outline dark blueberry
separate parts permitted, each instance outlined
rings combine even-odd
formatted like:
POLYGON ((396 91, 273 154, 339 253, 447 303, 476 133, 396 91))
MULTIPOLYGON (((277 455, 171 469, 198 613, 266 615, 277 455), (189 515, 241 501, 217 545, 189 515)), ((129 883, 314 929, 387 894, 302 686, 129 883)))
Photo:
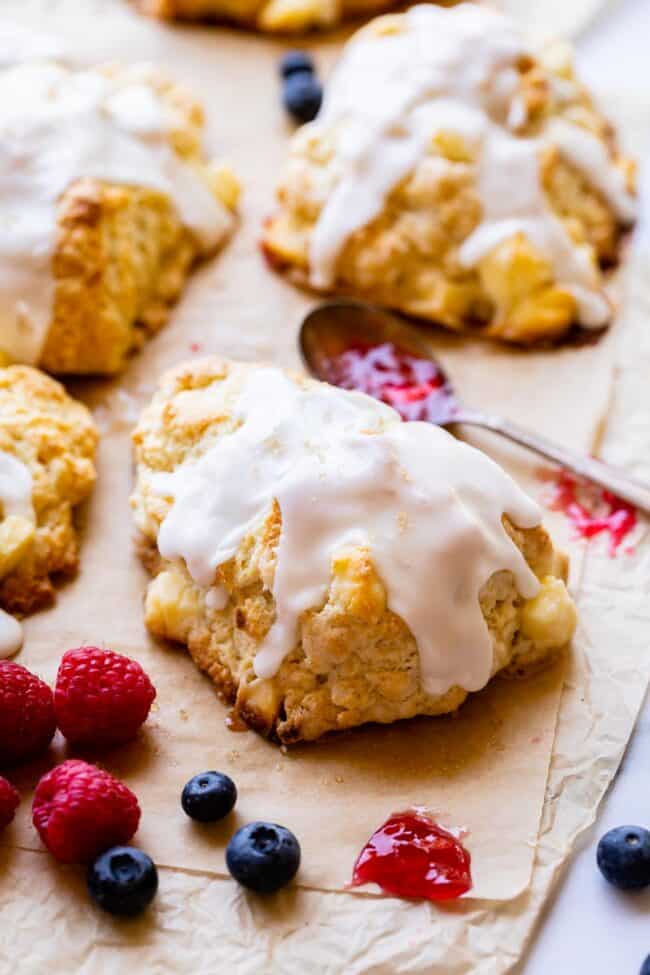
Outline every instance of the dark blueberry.
POLYGON ((122 916, 134 916, 144 911, 153 899, 158 889, 158 876, 156 866, 148 855, 137 848, 126 846, 116 846, 106 851, 89 865, 87 873, 87 884, 90 895, 102 909, 112 914, 122 916))
POLYGON ((225 774, 215 771, 206 771, 195 776, 187 782, 183 790, 181 800, 182 806, 186 814, 191 818, 203 823, 214 822, 222 819, 232 811, 237 799, 237 790, 233 781, 225 774))
POLYGON ((297 72, 305 72, 309 74, 314 73, 314 63, 312 58, 307 52, 296 50, 288 52, 281 58, 279 68, 280 74, 282 78, 287 78, 291 75, 297 72))
POLYGON ((257 892, 271 893, 287 885, 297 872, 300 864, 300 846, 294 834, 284 827, 275 824, 262 822, 253 822, 239 829, 230 840, 226 852, 226 862, 231 875, 241 885, 257 892))
POLYGON ((628 890, 639 889, 650 885, 650 833, 646 828, 635 826, 621 826, 606 833, 599 842, 597 852, 597 863, 605 879, 620 889, 628 890))
POLYGON ((648 955, 645 960, 640 970, 639 975, 650 975, 650 955, 648 955))
POLYGON ((283 89, 283 102, 286 110, 295 120, 301 123, 312 121, 316 116, 321 106, 323 95, 322 85, 313 75, 302 72, 291 75, 285 82, 283 89))

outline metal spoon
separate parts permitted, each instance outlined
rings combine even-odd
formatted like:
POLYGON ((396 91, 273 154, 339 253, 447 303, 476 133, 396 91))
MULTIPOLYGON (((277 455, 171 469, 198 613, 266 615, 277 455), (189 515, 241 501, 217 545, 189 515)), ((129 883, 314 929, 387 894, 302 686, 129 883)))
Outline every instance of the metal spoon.
POLYGON ((440 364, 431 355, 428 347, 416 329, 393 314, 366 303, 345 299, 336 299, 321 303, 309 312, 302 323, 299 340, 302 356, 309 371, 321 380, 335 382, 333 364, 337 357, 354 344, 373 346, 390 343, 418 358, 433 361, 443 384, 444 396, 436 397, 436 409, 427 418, 444 427, 461 424, 479 427, 495 432, 588 480, 597 484, 650 515, 650 487, 630 477, 622 470, 554 443, 543 437, 523 429, 503 418, 466 407, 454 395, 453 388, 440 364))

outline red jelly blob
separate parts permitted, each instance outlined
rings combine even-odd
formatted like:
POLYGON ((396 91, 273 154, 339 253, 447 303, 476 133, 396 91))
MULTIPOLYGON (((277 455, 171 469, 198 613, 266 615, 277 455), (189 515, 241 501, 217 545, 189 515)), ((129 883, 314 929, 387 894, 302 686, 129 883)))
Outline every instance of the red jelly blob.
POLYGON ((457 898, 471 889, 470 854, 453 833, 439 826, 428 816, 421 812, 412 810, 394 814, 373 834, 359 856, 354 867, 352 885, 357 886, 372 882, 377 884, 386 892, 402 897, 435 900, 449 900, 457 898))
POLYGON ((547 503, 551 509, 563 512, 571 522, 577 535, 588 539, 604 533, 609 536, 609 551, 611 556, 615 556, 621 544, 637 525, 637 515, 634 507, 610 492, 585 483, 566 471, 561 471, 553 475, 551 494, 547 503))
POLYGON ((388 404, 398 411, 404 420, 415 420, 437 422, 442 418, 447 418, 454 407, 453 395, 443 375, 433 361, 420 358, 390 342, 377 345, 355 343, 328 360, 328 382, 346 389, 361 391, 388 404))

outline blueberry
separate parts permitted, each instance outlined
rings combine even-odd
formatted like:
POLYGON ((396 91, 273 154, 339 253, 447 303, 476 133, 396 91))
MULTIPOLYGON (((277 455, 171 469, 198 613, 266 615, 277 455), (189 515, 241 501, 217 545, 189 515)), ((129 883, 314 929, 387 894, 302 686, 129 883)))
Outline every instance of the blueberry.
POLYGON ((206 771, 195 776, 187 782, 182 792, 181 801, 185 813, 192 819, 205 823, 221 820, 233 809, 237 799, 237 790, 233 781, 225 774, 215 771, 206 771))
POLYGON ((294 834, 284 827, 275 824, 262 822, 253 822, 239 829, 230 840, 226 852, 226 862, 229 870, 234 879, 243 886, 258 892, 271 893, 285 886, 295 876, 300 864, 300 846, 294 834))
POLYGON ((650 975, 650 955, 648 955, 645 960, 640 970, 639 975, 650 975))
POLYGON ((283 100, 286 111, 298 122, 305 123, 314 119, 320 108, 323 96, 322 84, 313 75, 303 72, 299 72, 291 75, 285 82, 283 92, 283 100))
POLYGON ((628 890, 639 889, 650 885, 650 830, 637 826, 621 826, 606 833, 599 842, 597 852, 597 862, 600 870, 607 881, 621 889, 628 890))
POLYGON ((87 873, 87 885, 90 895, 102 909, 114 915, 125 916, 134 916, 143 912, 153 899, 158 889, 158 876, 156 866, 148 855, 136 848, 127 846, 116 846, 103 853, 89 865, 87 873))
POLYGON ((313 60, 309 54, 303 51, 295 50, 286 53, 282 58, 280 62, 279 69, 281 77, 286 79, 291 75, 297 72, 305 72, 309 74, 313 73, 314 69, 314 64, 313 60))

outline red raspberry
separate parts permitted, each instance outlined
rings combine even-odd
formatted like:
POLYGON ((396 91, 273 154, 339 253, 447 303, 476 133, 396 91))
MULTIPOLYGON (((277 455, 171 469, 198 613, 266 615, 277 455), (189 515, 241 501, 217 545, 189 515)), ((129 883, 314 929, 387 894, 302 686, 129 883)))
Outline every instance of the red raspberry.
POLYGON ((9 825, 12 821, 20 801, 20 795, 10 782, 0 776, 0 830, 9 825))
POLYGON ((127 844, 137 830, 141 813, 136 797, 124 784, 102 769, 80 760, 68 760, 43 776, 37 786, 32 807, 33 822, 45 846, 59 861, 69 863, 90 861, 111 846, 127 844))
POLYGON ((90 646, 68 651, 63 657, 59 667, 54 695, 55 712, 59 728, 71 744, 101 747, 123 744, 134 738, 147 717, 157 692, 139 663, 123 655, 90 646))
POLYGON ((47 685, 20 664, 0 660, 0 765, 10 764, 30 758, 47 749, 54 735, 56 727, 52 693, 47 685))

